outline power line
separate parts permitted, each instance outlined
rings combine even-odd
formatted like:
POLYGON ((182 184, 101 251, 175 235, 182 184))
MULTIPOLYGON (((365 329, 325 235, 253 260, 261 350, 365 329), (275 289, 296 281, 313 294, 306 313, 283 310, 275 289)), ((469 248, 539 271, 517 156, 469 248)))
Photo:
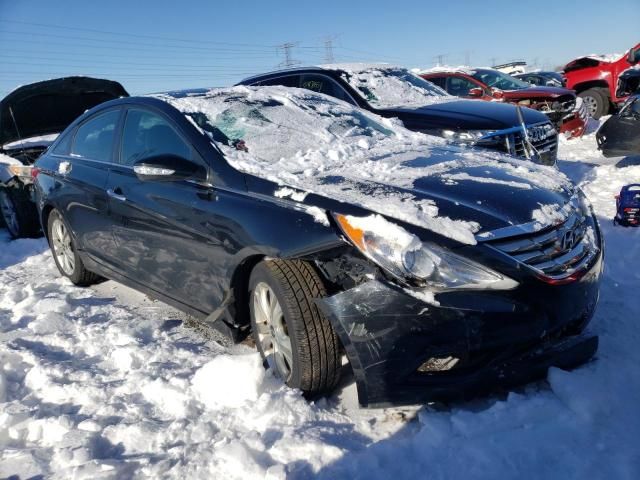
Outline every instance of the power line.
POLYGON ((188 39, 140 34, 136 34, 125 32, 117 32, 104 30, 92 29, 82 27, 40 23, 15 20, 0 19, 0 22, 5 23, 12 23, 33 26, 44 27, 80 31, 110 35, 124 36, 138 38, 144 38, 160 40, 182 42, 187 43, 224 45, 242 47, 250 47, 273 48, 273 45, 236 43, 201 40, 188 39))

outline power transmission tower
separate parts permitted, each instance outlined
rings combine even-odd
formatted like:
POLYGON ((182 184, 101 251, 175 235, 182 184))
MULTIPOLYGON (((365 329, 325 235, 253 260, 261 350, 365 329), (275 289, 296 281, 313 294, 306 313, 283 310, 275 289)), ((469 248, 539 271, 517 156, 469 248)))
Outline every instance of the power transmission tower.
POLYGON ((491 57, 491 65, 492 67, 496 65, 497 58, 495 57, 491 57))
POLYGON ((333 37, 327 37, 324 42, 325 50, 325 57, 324 59, 325 63, 329 64, 334 63, 333 44, 333 37))
POLYGON ((465 64, 466 66, 470 66, 471 64, 471 51, 469 50, 467 50, 463 53, 465 53, 465 64))
POLYGON ((444 63, 444 59, 449 55, 447 54, 439 54, 435 57, 437 64, 437 66, 442 66, 444 63))
POLYGON ((285 59, 277 66, 288 68, 296 65, 300 63, 298 60, 294 60, 292 54, 292 49, 298 45, 298 42, 287 42, 277 46, 277 51, 284 54, 285 59))

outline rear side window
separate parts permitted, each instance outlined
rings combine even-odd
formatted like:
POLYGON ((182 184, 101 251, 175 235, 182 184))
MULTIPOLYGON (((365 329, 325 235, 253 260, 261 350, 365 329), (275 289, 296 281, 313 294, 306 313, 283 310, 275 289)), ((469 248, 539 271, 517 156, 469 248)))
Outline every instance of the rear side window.
POLYGON ((330 96, 344 101, 353 104, 353 102, 344 89, 335 81, 328 76, 315 74, 306 74, 301 76, 300 81, 300 87, 330 96))
POLYGON ((430 77, 425 79, 426 80, 445 90, 446 90, 446 77, 430 77))
POLYGON ((458 96, 467 96, 472 88, 480 88, 475 83, 462 77, 453 76, 448 78, 447 86, 447 90, 451 95, 458 96))
POLYGON ((140 160, 154 156, 166 154, 178 156, 187 159, 192 159, 191 148, 176 131, 174 127, 163 117, 150 111, 139 109, 130 109, 127 113, 124 126, 120 162, 125 165, 131 165, 140 160))
POLYGON ((107 162, 111 161, 116 128, 120 114, 120 110, 113 110, 92 118, 80 126, 76 131, 71 150, 71 155, 78 157, 107 162))
POLYGON ((289 76, 277 77, 268 79, 258 82, 257 85, 264 86, 276 86, 295 87, 299 87, 299 75, 287 75, 289 76))

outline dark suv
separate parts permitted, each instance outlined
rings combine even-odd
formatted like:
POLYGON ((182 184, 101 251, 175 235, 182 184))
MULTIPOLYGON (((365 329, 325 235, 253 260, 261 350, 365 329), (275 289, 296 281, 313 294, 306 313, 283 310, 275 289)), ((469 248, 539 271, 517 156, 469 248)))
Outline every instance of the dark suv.
POLYGON ((525 381, 544 374, 550 365, 567 368, 588 360, 596 350, 598 337, 582 333, 596 306, 602 262, 602 243, 598 224, 584 195, 555 169, 476 149, 460 149, 435 138, 411 132, 392 122, 313 91, 278 87, 237 87, 200 94, 120 99, 96 107, 74 122, 35 164, 39 215, 60 273, 83 286, 107 276, 171 304, 207 322, 225 326, 241 338, 250 332, 267 365, 289 385, 301 389, 310 397, 329 392, 338 384, 344 352, 354 372, 361 404, 375 405, 472 396, 494 385, 525 381))
POLYGON ((245 79, 238 85, 278 85, 308 89, 329 95, 387 118, 399 118, 408 129, 442 137, 458 144, 473 145, 533 159, 545 165, 555 165, 557 153, 557 133, 545 115, 527 108, 521 108, 521 119, 515 106, 456 99, 438 87, 422 79, 403 68, 381 65, 350 64, 346 65, 332 65, 277 71, 245 79), (522 127, 522 123, 526 124, 526 133, 522 127))

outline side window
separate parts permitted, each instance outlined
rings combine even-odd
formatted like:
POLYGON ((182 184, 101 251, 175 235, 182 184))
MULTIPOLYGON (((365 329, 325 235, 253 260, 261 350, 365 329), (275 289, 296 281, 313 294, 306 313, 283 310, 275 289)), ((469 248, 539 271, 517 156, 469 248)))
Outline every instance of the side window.
POLYGON ((132 165, 136 162, 146 158, 163 154, 175 155, 187 159, 192 159, 191 148, 163 117, 150 111, 139 109, 129 109, 126 115, 123 132, 120 163, 126 165, 132 165))
POLYGON ((120 109, 110 111, 92 118, 80 126, 76 131, 70 154, 78 157, 107 162, 112 160, 113 143, 115 135, 116 128, 120 114, 120 109))
POLYGON ((328 76, 315 74, 306 74, 300 76, 300 88, 311 90, 320 93, 337 98, 346 102, 353 104, 352 100, 344 89, 335 81, 328 76))
POLYGON ((446 90, 446 77, 430 77, 426 79, 426 80, 445 90, 446 90))
POLYGON ((255 85, 266 86, 277 86, 294 87, 298 87, 299 83, 299 75, 287 75, 289 76, 276 77, 261 81, 255 85))
POLYGON ((476 84, 469 80, 463 77, 453 76, 448 78, 447 86, 447 90, 451 95, 458 96, 467 96, 472 88, 480 88, 476 84))

